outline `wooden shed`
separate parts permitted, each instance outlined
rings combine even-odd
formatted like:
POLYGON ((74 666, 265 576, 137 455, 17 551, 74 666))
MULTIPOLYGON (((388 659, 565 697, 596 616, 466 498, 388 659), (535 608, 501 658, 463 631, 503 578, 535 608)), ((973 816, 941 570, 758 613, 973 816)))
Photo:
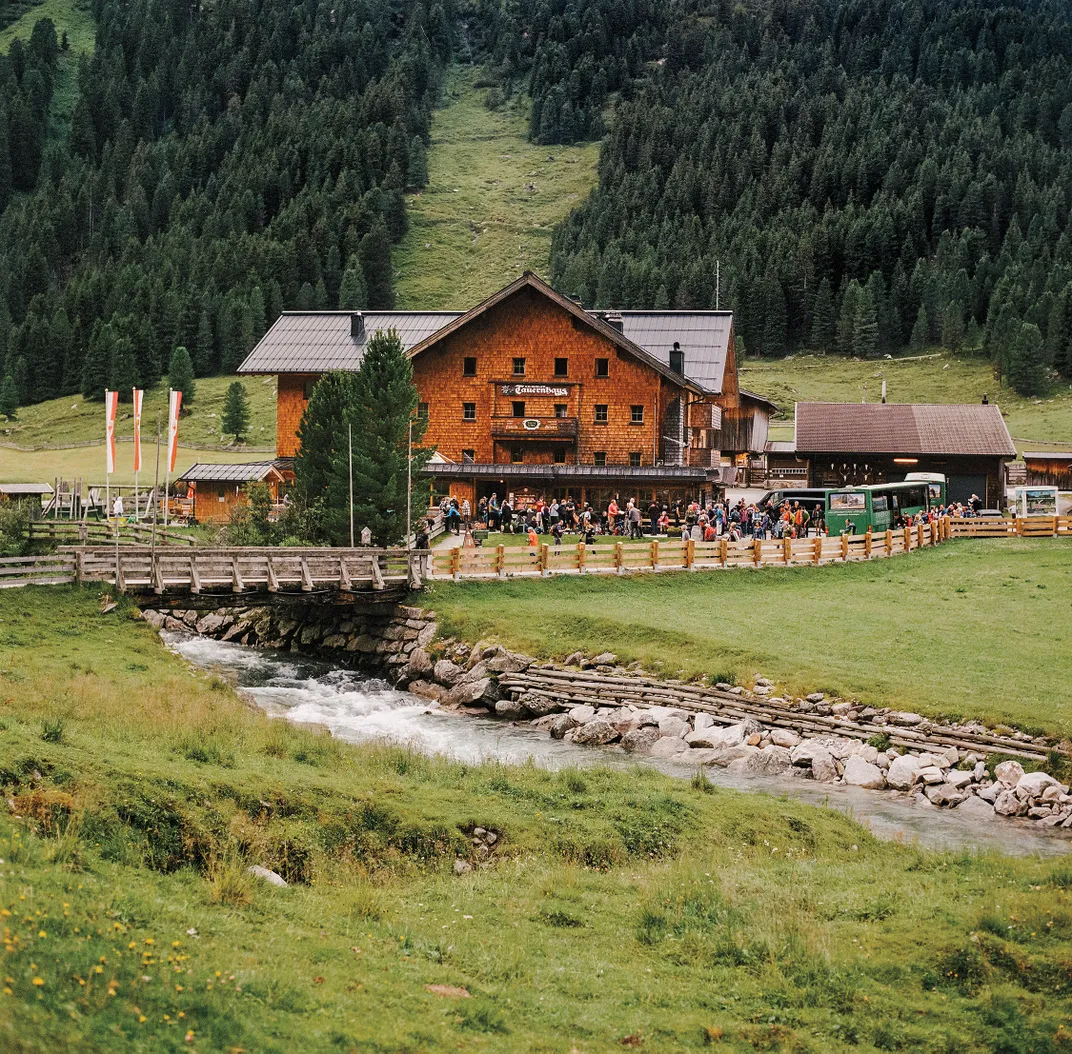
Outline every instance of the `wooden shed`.
POLYGON ((1024 452, 1023 457, 1026 468, 1026 484, 1033 486, 1052 486, 1061 491, 1072 491, 1072 452, 1024 452))
POLYGON ((243 499, 243 489, 250 483, 263 482, 268 484, 274 503, 279 498, 279 487, 284 478, 272 460, 240 464, 196 464, 179 476, 176 481, 180 496, 189 502, 188 516, 194 522, 228 523, 235 504, 243 499))

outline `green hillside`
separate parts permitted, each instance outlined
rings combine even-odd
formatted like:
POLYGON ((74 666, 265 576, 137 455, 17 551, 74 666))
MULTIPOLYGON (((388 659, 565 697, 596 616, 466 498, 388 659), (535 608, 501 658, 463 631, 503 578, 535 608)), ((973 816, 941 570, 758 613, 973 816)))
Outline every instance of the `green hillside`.
POLYGON ((1072 449, 1072 386, 1060 385, 1043 398, 1022 397, 1008 387, 998 388, 989 362, 981 357, 959 356, 939 350, 924 355, 868 361, 829 356, 798 355, 778 360, 747 359, 740 370, 741 385, 776 401, 785 416, 772 424, 773 439, 792 439, 793 404, 798 401, 880 402, 882 382, 886 380, 888 401, 898 403, 979 403, 985 393, 991 402, 999 404, 1019 450, 1053 446, 1057 449, 1072 449))
POLYGON ((457 67, 449 79, 442 108, 433 114, 428 162, 430 179, 424 190, 406 197, 410 229, 394 254, 398 308, 469 308, 527 269, 548 277, 551 234, 556 224, 584 199, 596 182, 597 145, 542 147, 527 140, 527 98, 518 95, 494 111, 484 105, 489 89, 477 87, 480 70, 457 67))

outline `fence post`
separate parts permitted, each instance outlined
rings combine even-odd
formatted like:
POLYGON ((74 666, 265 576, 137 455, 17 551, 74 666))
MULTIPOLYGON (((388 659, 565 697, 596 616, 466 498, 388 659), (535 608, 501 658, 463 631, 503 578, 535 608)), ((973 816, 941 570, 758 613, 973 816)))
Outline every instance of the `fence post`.
POLYGON ((924 531, 924 525, 921 520, 917 525, 917 547, 923 548, 925 542, 924 531))
POLYGON ((621 573, 623 566, 623 544, 620 540, 615 543, 615 565, 616 573, 621 573))
POLYGON ((912 539, 911 528, 905 525, 904 532, 904 549, 905 553, 911 552, 912 546, 912 539))
POLYGON ((686 569, 691 570, 693 569, 695 557, 695 541, 690 537, 686 543, 685 554, 685 565, 686 569))
POLYGON ((650 558, 652 570, 657 570, 659 561, 659 544, 658 540, 653 540, 651 544, 650 558))
POLYGON ((849 535, 843 533, 841 536, 841 558, 843 562, 848 562, 849 554, 849 535))
POLYGON ((451 574, 453 579, 457 581, 460 569, 460 547, 453 547, 451 553, 451 574))
POLYGON ((820 564, 822 555, 822 538, 821 534, 818 534, 814 540, 813 551, 813 563, 818 566, 820 564))
POLYGON ((867 559, 871 558, 873 540, 872 535, 872 529, 870 524, 865 534, 865 555, 867 559))
POLYGON ((762 540, 757 537, 753 539, 753 558, 754 566, 758 568, 762 565, 762 540))
POLYGON ((888 557, 892 556, 892 550, 893 540, 892 529, 888 529, 885 533, 885 555, 888 557))
POLYGON ((728 538, 724 536, 720 539, 719 554, 719 559, 722 568, 726 568, 728 560, 728 538))
POLYGON ((578 571, 583 574, 585 569, 586 549, 583 541, 577 543, 577 549, 578 571))
POLYGON ((78 549, 75 554, 75 580, 77 585, 80 586, 83 584, 84 576, 84 550, 78 549))
POLYGON ((548 571, 549 559, 549 546, 546 542, 541 545, 540 560, 540 570, 541 576, 546 576, 548 571))
POLYGON ((785 534, 783 537, 783 562, 787 567, 791 562, 791 538, 789 534, 785 534))

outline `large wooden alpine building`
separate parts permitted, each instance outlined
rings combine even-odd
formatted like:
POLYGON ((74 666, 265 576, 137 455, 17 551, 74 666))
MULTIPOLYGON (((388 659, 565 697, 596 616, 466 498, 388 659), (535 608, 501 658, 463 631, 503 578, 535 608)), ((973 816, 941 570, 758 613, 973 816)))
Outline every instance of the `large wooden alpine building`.
POLYGON ((735 465, 764 448, 772 403, 738 387, 732 313, 713 311, 593 311, 560 294, 529 272, 467 312, 284 312, 242 364, 240 373, 278 376, 278 454, 284 469, 298 449, 297 431, 314 383, 326 370, 358 368, 367 339, 378 330, 395 329, 412 359, 421 413, 427 416, 426 444, 435 446, 438 455, 429 468, 438 491, 476 502, 482 496, 513 494, 516 504, 551 495, 600 504, 612 496, 668 501, 707 495, 734 479, 735 465))

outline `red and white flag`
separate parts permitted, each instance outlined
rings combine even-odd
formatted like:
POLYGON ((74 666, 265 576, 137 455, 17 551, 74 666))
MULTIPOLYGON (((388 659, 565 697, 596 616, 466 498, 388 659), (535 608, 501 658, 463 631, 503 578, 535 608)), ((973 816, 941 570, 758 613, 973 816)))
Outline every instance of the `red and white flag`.
POLYGON ((177 457, 177 443, 179 416, 182 398, 182 391, 172 389, 169 393, 168 455, 168 472, 174 471, 177 457))
POLYGON ((141 467, 141 420, 142 412, 143 390, 133 388, 133 395, 134 448, 133 467, 135 472, 139 472, 141 467))
POLYGON ((116 455, 115 438, 115 432, 118 392, 105 390, 106 425, 106 473, 110 474, 115 472, 115 459, 116 455))

